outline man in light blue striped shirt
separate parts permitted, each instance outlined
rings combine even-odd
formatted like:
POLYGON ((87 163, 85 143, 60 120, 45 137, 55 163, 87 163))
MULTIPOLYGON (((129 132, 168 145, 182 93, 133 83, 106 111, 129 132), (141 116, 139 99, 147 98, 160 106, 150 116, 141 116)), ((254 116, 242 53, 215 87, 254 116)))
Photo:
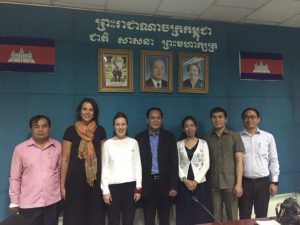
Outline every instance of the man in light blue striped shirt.
POLYGON ((242 113, 242 118, 245 129, 240 133, 245 149, 244 160, 243 187, 244 192, 243 195, 239 200, 239 205, 240 219, 246 219, 251 218, 253 204, 256 218, 265 217, 267 216, 270 195, 272 196, 276 194, 278 190, 279 164, 276 145, 273 135, 265 131, 259 129, 258 125, 260 121, 260 115, 257 109, 253 108, 247 108, 242 113))

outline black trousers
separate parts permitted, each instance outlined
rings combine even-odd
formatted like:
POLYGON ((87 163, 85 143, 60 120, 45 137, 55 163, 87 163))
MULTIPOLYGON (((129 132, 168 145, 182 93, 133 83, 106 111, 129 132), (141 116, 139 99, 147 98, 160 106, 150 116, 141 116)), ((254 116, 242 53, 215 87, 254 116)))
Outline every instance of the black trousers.
POLYGON ((152 178, 151 185, 150 194, 147 198, 143 198, 142 201, 144 215, 145 225, 155 225, 155 223, 156 211, 157 211, 159 222, 160 225, 170 225, 170 211, 171 201, 169 196, 165 196, 161 195, 160 185, 159 180, 159 176, 155 177, 154 175, 152 178))
POLYGON ((112 199, 112 201, 108 207, 108 225, 119 225, 120 221, 120 216, 122 213, 122 224, 125 225, 133 225, 135 213, 134 191, 136 186, 136 182, 128 182, 130 183, 126 183, 109 185, 110 192, 112 199))
POLYGON ((26 223, 24 224, 35 225, 57 225, 58 221, 59 213, 59 208, 60 202, 58 202, 45 207, 31 208, 21 209, 20 207, 19 212, 20 214, 24 219, 26 223))
POLYGON ((63 225, 105 225, 105 202, 104 204, 102 193, 100 189, 100 181, 96 180, 93 187, 91 187, 85 182, 80 182, 72 180, 66 180, 66 200, 64 201, 63 216, 63 225))
POLYGON ((268 177, 263 177, 265 178, 251 179, 247 178, 243 178, 243 194, 241 198, 239 198, 239 209, 240 219, 247 219, 251 218, 252 210, 252 209, 254 205, 254 210, 256 217, 257 218, 266 217, 268 212, 268 207, 270 196, 269 192, 270 182, 268 177))

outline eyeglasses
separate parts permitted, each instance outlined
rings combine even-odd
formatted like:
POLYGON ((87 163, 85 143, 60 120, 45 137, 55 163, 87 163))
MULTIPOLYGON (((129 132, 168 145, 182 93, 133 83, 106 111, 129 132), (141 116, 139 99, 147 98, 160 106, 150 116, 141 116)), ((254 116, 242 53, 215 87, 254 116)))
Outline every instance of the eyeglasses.
POLYGON ((244 119, 247 120, 253 120, 258 118, 258 117, 253 115, 251 116, 244 116, 244 119))

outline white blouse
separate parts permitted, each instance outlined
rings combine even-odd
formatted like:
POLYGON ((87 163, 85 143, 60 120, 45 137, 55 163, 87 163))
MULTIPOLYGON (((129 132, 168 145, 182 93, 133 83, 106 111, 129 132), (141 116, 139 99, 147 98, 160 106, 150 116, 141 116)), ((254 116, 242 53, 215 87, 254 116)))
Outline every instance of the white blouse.
POLYGON ((205 176, 208 170, 210 165, 209 154, 208 146, 205 140, 199 139, 198 138, 199 141, 196 149, 190 162, 185 147, 184 139, 182 140, 177 142, 177 146, 179 163, 179 178, 182 179, 187 177, 189 167, 191 164, 194 175, 194 180, 200 183, 207 181, 205 176))
POLYGON ((102 165, 101 188, 104 195, 110 193, 109 186, 111 184, 118 184, 136 181, 136 187, 141 189, 142 177, 142 170, 138 143, 134 138, 127 137, 119 140, 110 139, 104 142, 102 148, 102 165))

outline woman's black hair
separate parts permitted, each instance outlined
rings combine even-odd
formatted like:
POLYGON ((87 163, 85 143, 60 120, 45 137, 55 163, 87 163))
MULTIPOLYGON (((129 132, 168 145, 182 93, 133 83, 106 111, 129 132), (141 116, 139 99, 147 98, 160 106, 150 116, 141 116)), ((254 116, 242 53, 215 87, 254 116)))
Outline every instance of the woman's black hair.
POLYGON ((196 66, 199 72, 199 69, 200 71, 199 64, 197 63, 191 63, 187 65, 187 71, 188 73, 190 69, 191 67, 192 66, 196 66))
MULTIPOLYGON (((197 122, 195 118, 196 117, 190 116, 192 115, 188 115, 182 119, 181 126, 181 127, 183 131, 186 121, 191 120, 197 128, 198 126, 197 122)), ((184 133, 182 130, 181 135, 181 139, 185 139, 186 137, 185 131, 184 133)), ((197 130, 195 136, 198 137, 198 135, 197 130)))

